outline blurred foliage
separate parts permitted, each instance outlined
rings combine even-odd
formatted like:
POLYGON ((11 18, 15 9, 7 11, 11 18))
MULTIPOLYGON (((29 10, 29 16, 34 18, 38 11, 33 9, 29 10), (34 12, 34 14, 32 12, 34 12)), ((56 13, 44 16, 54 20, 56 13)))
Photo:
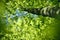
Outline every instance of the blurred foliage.
POLYGON ((58 1, 59 0, 47 0, 49 1, 45 0, 11 0, 13 1, 9 1, 8 4, 8 6, 11 2, 11 6, 14 6, 15 4, 15 8, 16 7, 19 8, 17 7, 29 8, 39 8, 43 7, 52 6, 50 7, 57 5, 58 1))
MULTIPOLYGON (((40 15, 40 16, 23 11, 16 10, 14 14, 11 14, 8 12, 5 14, 7 16, 3 17, 2 21, 1 22, 2 25, 0 25, 1 29, 0 29, 0 36, 2 37, 0 38, 1 40, 56 40, 57 38, 56 37, 58 37, 58 33, 57 33, 58 28, 57 28, 58 23, 57 20, 55 18, 50 18, 50 17, 44 17, 40 15), (6 25, 4 26, 4 24, 6 25), (3 19, 5 19, 3 20, 3 19), (7 14, 7 15, 6 14, 7 14)), ((59 23, 60 23, 60 22, 59 23)), ((59 27, 59 26, 58 27, 59 27)))
POLYGON ((47 6, 49 7, 39 8, 24 8, 24 11, 26 11, 33 14, 46 16, 55 17, 58 15, 60 15, 60 7, 53 7, 47 6))
POLYGON ((58 4, 57 0, 47 0, 49 1, 45 0, 1 0, 0 3, 0 40, 60 40, 59 36, 60 37, 59 35, 60 33, 59 31, 60 29, 59 25, 60 27, 60 17, 59 19, 60 15, 58 16, 57 14, 57 17, 53 18, 47 16, 45 17, 41 15, 37 15, 33 14, 23 11, 20 11, 24 9, 22 8, 39 8, 48 7, 46 6, 55 7, 53 6, 59 7, 57 6, 58 4))
MULTIPOLYGON (((54 10, 57 11, 58 9, 60 9, 58 0, 49 0, 47 1, 47 0, 11 0, 11 1, 9 1, 6 3, 6 8, 10 13, 14 13, 16 9, 23 10, 24 11, 24 10, 27 10, 27 9, 33 11, 33 9, 37 8, 37 9, 41 9, 39 10, 40 13, 36 13, 36 14, 43 14, 41 13, 41 10, 45 11, 45 10, 48 10, 48 11, 52 10, 54 12, 54 10), (26 9, 24 9, 25 7, 26 9)), ((54 13, 50 13, 50 14, 54 14, 54 13)), ((34 12, 36 12, 34 11, 34 12)), ((37 11, 37 10, 36 10, 37 11)), ((45 13, 44 13, 45 14, 45 13)))

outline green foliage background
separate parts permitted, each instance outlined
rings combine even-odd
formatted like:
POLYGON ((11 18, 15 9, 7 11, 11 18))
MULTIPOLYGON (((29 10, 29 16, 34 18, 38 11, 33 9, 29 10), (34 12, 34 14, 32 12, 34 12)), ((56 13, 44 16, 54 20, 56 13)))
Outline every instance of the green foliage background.
POLYGON ((20 14, 25 12, 22 11, 21 10, 23 10, 23 8, 41 8, 41 7, 47 7, 47 6, 50 6, 50 7, 56 6, 56 7, 59 7, 57 5, 59 4, 57 0, 53 0, 53 1, 52 0, 30 0, 29 2, 28 0, 8 0, 8 1, 7 0, 2 0, 0 1, 0 7, 1 9, 0 9, 0 40, 60 40, 59 36, 60 37, 59 33, 60 34, 60 31, 59 30, 60 30, 60 18, 59 17, 60 17, 60 15, 58 15, 55 18, 52 18, 47 16, 47 17, 41 16, 41 15, 38 16, 37 14, 37 17, 35 16, 35 17, 32 17, 33 15, 31 13, 27 13, 26 16, 21 16, 21 17, 20 16, 19 17, 16 16, 16 12, 15 12, 17 8, 19 11, 20 14), (14 15, 14 17, 13 18, 11 18, 11 15, 14 15), (20 12, 21 11, 21 12, 20 12), (31 16, 32 15, 32 16, 31 16))

